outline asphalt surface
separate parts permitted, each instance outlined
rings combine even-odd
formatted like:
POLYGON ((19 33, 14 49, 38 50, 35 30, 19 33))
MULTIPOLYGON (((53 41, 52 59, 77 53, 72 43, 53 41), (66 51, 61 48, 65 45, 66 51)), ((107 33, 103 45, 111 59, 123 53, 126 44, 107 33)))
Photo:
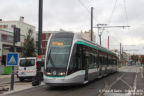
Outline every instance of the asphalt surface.
POLYGON ((144 96, 144 81, 143 74, 139 69, 138 67, 133 67, 129 66, 127 67, 122 69, 123 71, 120 70, 119 72, 112 74, 109 75, 100 79, 97 79, 85 85, 72 86, 66 87, 52 87, 44 85, 42 86, 35 87, 21 91, 5 95, 3 96, 144 96))

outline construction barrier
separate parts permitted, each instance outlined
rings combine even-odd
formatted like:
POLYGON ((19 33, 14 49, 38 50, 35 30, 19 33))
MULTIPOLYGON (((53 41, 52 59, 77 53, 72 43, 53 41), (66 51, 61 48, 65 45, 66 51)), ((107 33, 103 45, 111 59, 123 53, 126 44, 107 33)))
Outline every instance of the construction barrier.
POLYGON ((4 74, 7 75, 11 74, 12 72, 12 67, 10 66, 5 66, 4 69, 4 74))

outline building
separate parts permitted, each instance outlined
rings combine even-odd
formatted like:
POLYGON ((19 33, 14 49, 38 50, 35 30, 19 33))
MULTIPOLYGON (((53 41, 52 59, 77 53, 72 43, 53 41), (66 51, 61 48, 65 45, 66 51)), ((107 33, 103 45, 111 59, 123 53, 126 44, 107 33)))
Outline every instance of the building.
POLYGON ((115 50, 110 50, 115 53, 119 58, 120 60, 120 51, 117 49, 113 49, 115 50))
MULTIPOLYGON (((82 32, 82 31, 77 34, 81 35, 84 39, 91 41, 91 32, 89 31, 82 32)), ((96 37, 93 33, 93 42, 96 43, 96 37)))
POLYGON ((48 40, 52 32, 50 32, 44 31, 42 35, 42 57, 45 58, 46 49, 48 40))
POLYGON ((4 64, 6 63, 6 54, 11 51, 11 50, 13 43, 13 33, 14 27, 20 28, 20 42, 18 42, 14 45, 16 45, 16 52, 20 52, 19 53, 23 50, 21 50, 21 46, 22 46, 25 40, 27 34, 29 30, 32 30, 33 31, 33 35, 34 39, 36 39, 35 28, 35 26, 29 24, 24 22, 24 17, 20 17, 20 19, 19 20, 9 21, 3 21, 1 18, 0 21, 0 62, 1 60, 3 65, 4 64))
POLYGON ((120 51, 117 49, 113 49, 115 50, 110 50, 112 51, 118 56, 121 64, 126 65, 127 65, 127 64, 131 59, 131 55, 129 53, 123 52, 121 53, 121 57, 120 55, 120 51))

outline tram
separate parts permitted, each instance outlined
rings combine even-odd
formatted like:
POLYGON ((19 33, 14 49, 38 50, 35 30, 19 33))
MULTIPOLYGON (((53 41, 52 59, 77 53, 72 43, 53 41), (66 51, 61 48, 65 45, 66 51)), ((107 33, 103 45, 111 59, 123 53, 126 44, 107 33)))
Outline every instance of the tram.
POLYGON ((79 84, 85 84, 92 80, 105 76, 109 74, 117 71, 117 69, 118 57, 113 52, 94 43, 84 39, 79 35, 75 33, 69 32, 62 32, 58 33, 54 33, 51 35, 47 44, 46 54, 44 70, 44 81, 47 85, 54 86, 65 86, 79 84))

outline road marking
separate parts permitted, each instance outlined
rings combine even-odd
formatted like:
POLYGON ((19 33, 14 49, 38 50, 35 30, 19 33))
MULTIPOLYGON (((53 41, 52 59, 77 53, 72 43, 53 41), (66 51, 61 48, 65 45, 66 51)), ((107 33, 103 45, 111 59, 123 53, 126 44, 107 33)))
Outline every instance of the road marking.
POLYGON ((132 89, 132 86, 128 84, 125 80, 121 79, 120 80, 124 83, 131 89, 132 89))
POLYGON ((136 91, 136 87, 137 75, 138 71, 137 73, 137 69, 136 67, 136 72, 134 80, 133 87, 131 90, 134 90, 130 93, 132 93, 132 96, 134 96, 134 95, 136 91))
POLYGON ((141 78, 143 78, 144 77, 143 74, 143 67, 140 67, 141 78))
POLYGON ((105 86, 105 88, 108 88, 109 85, 106 80, 104 80, 105 86))
POLYGON ((128 94, 124 93, 105 93, 104 96, 131 96, 131 93, 126 93, 128 94))
MULTIPOLYGON (((123 74, 119 77, 112 83, 108 86, 104 86, 106 87, 102 90, 106 91, 104 90, 110 90, 112 86, 118 82, 125 74, 123 74)), ((104 92, 100 92, 102 93, 98 94, 98 96, 102 96, 106 93, 104 92)))
MULTIPOLYGON (((134 79, 133 85, 130 85, 124 80, 122 78, 125 74, 122 75, 118 78, 111 84, 107 87, 107 85, 104 86, 106 87, 102 90, 104 90, 109 91, 114 84, 115 84, 120 80, 129 87, 129 89, 128 93, 122 94, 124 93, 120 93, 106 92, 104 91, 97 96, 123 96, 121 95, 128 96, 133 96, 136 90, 136 83, 137 79, 138 67, 134 68, 133 67, 133 71, 130 67, 130 70, 128 67, 127 72, 136 72, 134 79)), ((126 71, 126 70, 125 69, 125 71, 126 71)), ((106 81, 105 83, 106 84, 106 81)))

